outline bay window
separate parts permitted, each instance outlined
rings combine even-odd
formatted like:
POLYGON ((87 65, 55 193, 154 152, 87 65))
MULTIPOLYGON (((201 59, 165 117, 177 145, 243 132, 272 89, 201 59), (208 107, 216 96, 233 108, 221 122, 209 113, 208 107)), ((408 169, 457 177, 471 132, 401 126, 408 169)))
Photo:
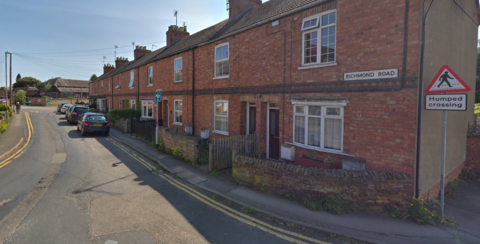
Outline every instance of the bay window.
POLYGON ((141 114, 143 118, 153 118, 153 101, 142 101, 142 109, 141 114))
POLYGON ((343 107, 341 106, 307 104, 309 105, 294 105, 294 123, 293 134, 294 144, 305 146, 314 149, 337 151, 341 152, 343 149, 343 107))

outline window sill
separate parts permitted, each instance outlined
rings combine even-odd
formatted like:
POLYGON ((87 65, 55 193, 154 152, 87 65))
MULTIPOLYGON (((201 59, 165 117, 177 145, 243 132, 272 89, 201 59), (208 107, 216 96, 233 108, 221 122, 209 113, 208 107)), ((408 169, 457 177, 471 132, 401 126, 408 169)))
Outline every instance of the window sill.
POLYGON ((153 115, 152 117, 145 116, 141 116, 141 118, 144 118, 153 119, 153 115))
POLYGON ((230 134, 227 132, 221 131, 217 131, 215 130, 211 133, 214 133, 228 136, 230 134))
POLYGON ((219 79, 223 79, 230 78, 230 76, 228 75, 224 76, 222 76, 214 77, 213 80, 219 79))
POLYGON ((148 85, 145 87, 152 87, 154 85, 152 84, 148 85))
POLYGON ((291 145, 298 147, 304 148, 306 149, 313 150, 321 152, 330 153, 339 155, 355 157, 354 155, 347 154, 340 151, 334 150, 325 149, 321 149, 316 147, 308 146, 303 144, 297 143, 287 143, 289 142, 285 143, 291 145))
POLYGON ((129 89, 134 89, 134 87, 129 87, 129 89))
POLYGON ((175 122, 173 123, 174 125, 183 126, 183 123, 175 122))
POLYGON ((298 67, 298 70, 309 69, 319 68, 326 67, 336 66, 337 64, 336 62, 334 63, 317 64, 313 65, 305 65, 298 67))
POLYGON ((183 83, 183 80, 179 80, 181 81, 174 81, 174 83, 183 83))

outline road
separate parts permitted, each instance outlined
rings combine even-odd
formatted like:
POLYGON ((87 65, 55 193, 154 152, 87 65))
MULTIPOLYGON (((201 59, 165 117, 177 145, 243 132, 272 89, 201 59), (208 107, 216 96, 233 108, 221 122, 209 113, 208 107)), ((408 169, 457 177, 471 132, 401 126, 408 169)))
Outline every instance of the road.
POLYGON ((0 169, 0 225, 0 241, 7 243, 94 243, 100 244, 133 243, 326 243, 318 239, 336 242, 321 234, 272 222, 268 223, 254 216, 250 216, 234 205, 211 199, 211 194, 162 172, 152 163, 136 154, 111 137, 96 135, 80 136, 75 126, 68 125, 62 115, 56 113, 52 107, 40 108, 27 107, 21 110, 28 113, 34 128, 32 139, 22 155, 4 167, 0 169))

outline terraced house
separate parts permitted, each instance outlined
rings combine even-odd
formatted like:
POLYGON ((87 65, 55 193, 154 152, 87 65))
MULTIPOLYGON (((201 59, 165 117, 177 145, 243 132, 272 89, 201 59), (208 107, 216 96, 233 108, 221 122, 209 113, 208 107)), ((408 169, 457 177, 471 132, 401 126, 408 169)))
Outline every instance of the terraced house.
MULTIPOLYGON (((415 189, 411 195, 433 197, 437 195, 440 178, 441 112, 424 110, 424 90, 442 66, 448 64, 473 89, 468 94, 469 104, 473 104, 474 97, 478 16, 478 0, 455 1, 407 0, 374 1, 368 0, 273 0, 263 3, 259 0, 229 0, 229 19, 191 35, 185 27, 170 26, 166 34, 167 46, 152 52, 144 47, 137 47, 132 62, 119 57, 114 66, 106 65, 102 76, 90 84, 91 97, 101 109, 140 107, 144 120, 155 119, 155 106, 159 106, 159 116, 164 127, 180 132, 191 131, 194 136, 200 136, 202 129, 208 129, 210 138, 226 137, 254 133, 260 133, 261 151, 266 159, 279 160, 283 150, 290 150, 292 158, 313 154, 317 158, 332 158, 340 162, 346 159, 362 162, 366 170, 402 172, 415 179, 415 189), (162 102, 155 104, 153 93, 159 89, 162 93, 162 102)), ((473 105, 465 112, 449 112, 448 126, 447 179, 454 179, 463 167, 465 159, 467 125, 473 123, 473 105)))

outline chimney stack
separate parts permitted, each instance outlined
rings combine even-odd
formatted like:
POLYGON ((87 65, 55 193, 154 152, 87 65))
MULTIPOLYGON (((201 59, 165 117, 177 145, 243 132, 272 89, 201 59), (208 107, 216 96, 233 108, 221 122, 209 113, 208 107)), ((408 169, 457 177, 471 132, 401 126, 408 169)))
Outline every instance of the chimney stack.
POLYGON ((151 50, 146 49, 146 46, 136 46, 136 49, 134 51, 134 59, 137 60, 143 56, 151 52, 151 50))
POLYGON ((106 66, 105 64, 103 68, 104 70, 104 74, 105 74, 110 71, 116 68, 114 66, 110 64, 106 64, 106 66))
POLYGON ((260 0, 228 0, 229 2, 229 19, 231 19, 235 17, 245 10, 246 9, 250 7, 253 7, 258 6, 262 4, 262 1, 260 0))
POLYGON ((117 57, 116 61, 115 62, 115 68, 118 68, 123 65, 129 62, 128 59, 129 58, 121 57, 117 57))
POLYGON ((171 25, 166 33, 167 41, 167 47, 175 41, 182 38, 186 37, 190 35, 187 31, 187 26, 179 27, 175 25, 171 25))

